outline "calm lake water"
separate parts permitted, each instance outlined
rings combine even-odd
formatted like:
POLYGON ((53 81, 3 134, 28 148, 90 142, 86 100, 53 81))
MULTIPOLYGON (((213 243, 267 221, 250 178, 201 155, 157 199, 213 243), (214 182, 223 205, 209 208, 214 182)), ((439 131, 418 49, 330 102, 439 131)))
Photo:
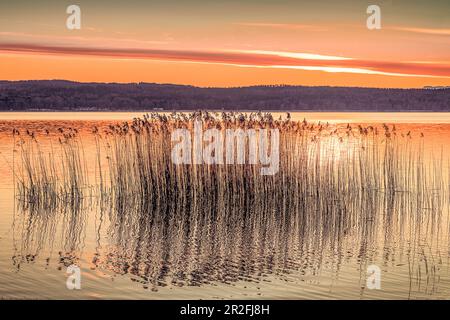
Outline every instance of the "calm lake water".
POLYGON ((398 132, 411 135, 412 144, 424 143, 424 160, 432 167, 441 159, 442 171, 443 189, 426 191, 432 195, 426 201, 403 190, 390 195, 366 196, 362 193, 349 198, 344 208, 328 207, 320 203, 311 203, 302 207, 290 205, 283 199, 283 213, 278 204, 260 203, 254 206, 244 205, 238 201, 225 207, 220 203, 207 202, 205 206, 186 205, 182 207, 153 208, 151 212, 127 214, 127 207, 122 216, 115 215, 95 201, 87 201, 76 210, 60 209, 37 212, 21 208, 15 195, 13 165, 17 160, 11 131, 15 128, 43 133, 45 129, 55 132, 61 127, 74 127, 86 136, 83 141, 90 175, 95 176, 95 144, 90 132, 94 126, 102 127, 117 121, 129 120, 141 114, 131 113, 0 113, 0 298, 13 299, 347 299, 450 299, 450 234, 449 205, 450 113, 293 113, 293 119, 330 123, 331 127, 344 127, 347 123, 380 126, 384 123, 395 124, 398 132), (81 290, 68 290, 66 268, 75 262, 82 271, 81 290), (370 290, 366 284, 368 265, 377 265, 381 271, 381 290, 370 290), (182 212, 191 218, 185 221, 159 220, 162 211, 182 212), (211 216, 228 218, 211 220, 211 216), (206 211, 215 213, 206 218, 206 211))

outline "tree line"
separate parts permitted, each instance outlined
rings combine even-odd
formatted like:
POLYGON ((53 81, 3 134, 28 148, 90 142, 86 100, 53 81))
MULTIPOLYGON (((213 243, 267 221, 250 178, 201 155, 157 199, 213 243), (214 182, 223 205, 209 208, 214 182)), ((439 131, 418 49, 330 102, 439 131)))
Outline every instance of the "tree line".
POLYGON ((203 109, 220 110, 238 110, 329 111, 450 111, 450 88, 394 89, 344 87, 315 87, 279 85, 226 88, 203 88, 191 86, 164 84, 140 83, 123 84, 113 83, 81 83, 65 81, 50 80, 48 81, 0 81, 0 111, 21 111, 40 110, 63 111, 88 111, 191 110, 203 109))

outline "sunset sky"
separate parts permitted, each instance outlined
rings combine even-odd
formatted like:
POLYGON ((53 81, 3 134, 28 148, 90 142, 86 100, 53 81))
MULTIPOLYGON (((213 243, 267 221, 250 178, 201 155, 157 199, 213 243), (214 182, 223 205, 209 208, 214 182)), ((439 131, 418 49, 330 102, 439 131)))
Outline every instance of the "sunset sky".
POLYGON ((275 1, 259 0, 195 1, 149 0, 105 1, 17 0, 0 2, 0 80, 63 79, 87 82, 154 82, 226 87, 265 84, 317 85, 379 87, 420 87, 428 85, 450 85, 450 1, 401 1, 397 0, 373 1, 275 1), (66 25, 66 9, 71 3, 81 7, 81 30, 67 30, 66 25), (381 30, 370 30, 366 28, 367 8, 372 3, 381 7, 381 30))

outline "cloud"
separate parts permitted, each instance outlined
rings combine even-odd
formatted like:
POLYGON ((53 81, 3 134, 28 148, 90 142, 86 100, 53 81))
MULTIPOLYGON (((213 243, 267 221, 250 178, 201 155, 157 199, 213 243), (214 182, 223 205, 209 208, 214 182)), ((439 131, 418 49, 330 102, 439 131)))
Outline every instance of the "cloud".
MULTIPOLYGON (((135 47, 147 47, 150 45, 164 45, 169 43, 168 41, 148 40, 142 40, 130 38, 112 37, 72 36, 61 36, 37 34, 33 34, 21 32, 0 31, 0 37, 2 37, 2 42, 17 43, 39 44, 48 43, 57 43, 61 46, 70 46, 76 43, 85 46, 113 46, 120 47, 124 46, 135 47)), ((119 35, 125 35, 124 33, 119 35)))
POLYGON ((399 31, 427 34, 435 35, 450 36, 450 29, 442 29, 424 28, 404 27, 389 27, 389 29, 399 31))
POLYGON ((312 25, 300 24, 278 23, 274 23, 254 22, 238 22, 233 25, 244 26, 242 27, 263 28, 281 29, 290 30, 298 30, 319 31, 326 31, 329 29, 322 26, 312 25))
MULTIPOLYGON (((323 26, 303 24, 276 23, 259 22, 239 22, 233 24, 236 25, 245 27, 262 28, 280 29, 289 30, 294 30, 317 31, 329 31, 330 29, 323 26)), ((393 26, 387 26, 382 29, 406 32, 426 34, 433 35, 450 36, 450 29, 442 28, 423 28, 415 27, 393 26)), ((354 29, 357 28, 366 28, 361 25, 352 25, 344 24, 340 26, 343 26, 354 29)))
POLYGON ((301 59, 324 60, 351 60, 351 58, 336 56, 324 55, 308 53, 287 52, 260 50, 229 50, 232 52, 237 52, 254 54, 269 55, 275 55, 283 57, 287 57, 301 59))
POLYGON ((406 76, 441 77, 450 78, 450 64, 435 63, 431 64, 425 63, 383 61, 365 60, 308 53, 288 52, 253 50, 248 51, 242 50, 210 51, 176 50, 114 47, 70 46, 44 45, 25 43, 0 43, 0 53, 40 54, 66 56, 79 56, 124 59, 139 59, 218 64, 231 65, 245 67, 272 68, 296 69, 332 72, 375 74, 394 76, 406 76))

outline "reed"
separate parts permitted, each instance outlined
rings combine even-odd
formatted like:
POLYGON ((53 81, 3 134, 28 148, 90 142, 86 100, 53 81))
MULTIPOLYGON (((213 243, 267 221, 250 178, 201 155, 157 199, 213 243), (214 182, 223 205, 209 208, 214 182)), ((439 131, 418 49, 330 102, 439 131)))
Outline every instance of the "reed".
POLYGON ((53 208, 60 203, 73 206, 78 206, 85 194, 84 189, 88 187, 88 183, 86 171, 86 162, 83 148, 81 142, 78 138, 75 129, 71 129, 66 133, 63 128, 59 128, 60 135, 57 140, 57 146, 55 146, 53 140, 49 135, 49 131, 42 138, 48 137, 49 143, 42 145, 38 140, 35 133, 28 130, 23 134, 18 130, 14 130, 13 134, 18 136, 17 146, 20 154, 19 165, 15 166, 18 170, 17 189, 20 203, 25 206, 30 205, 36 207, 53 208))
POLYGON ((109 196, 117 203, 138 203, 145 205, 174 200, 179 197, 191 201, 207 196, 215 200, 243 195, 240 201, 253 202, 256 195, 288 201, 308 202, 311 198, 330 199, 370 192, 394 193, 405 192, 420 194, 432 189, 442 190, 446 186, 445 177, 441 173, 444 169, 443 160, 438 158, 428 162, 424 161, 424 143, 411 144, 411 133, 401 134, 396 132, 396 128, 385 125, 381 128, 359 126, 340 128, 326 124, 310 124, 306 121, 296 122, 289 118, 274 120, 271 114, 254 113, 248 114, 234 113, 212 114, 205 111, 191 114, 172 114, 168 116, 154 113, 132 121, 110 126, 103 134, 108 162, 105 176, 109 177, 109 196), (277 128, 280 132, 280 172, 273 176, 260 176, 259 165, 244 164, 240 165, 174 165, 171 160, 170 134, 177 128, 192 129, 194 120, 201 120, 205 129, 215 128, 224 133, 226 129, 242 128, 246 129, 277 128))
MULTIPOLYGON (((48 134, 38 139, 58 140, 57 147, 51 141, 43 148, 32 131, 19 137, 20 156, 18 185, 19 197, 23 202, 53 205, 58 202, 74 203, 85 197, 95 196, 116 206, 121 213, 123 208, 137 206, 144 207, 155 206, 174 201, 191 202, 207 197, 216 202, 235 200, 244 205, 255 203, 259 197, 294 203, 298 206, 317 199, 323 202, 333 198, 336 204, 341 204, 353 197, 371 193, 409 193, 424 197, 431 190, 442 192, 448 189, 448 176, 442 154, 432 156, 431 161, 425 161, 425 136, 415 137, 420 143, 412 143, 412 132, 401 133, 393 126, 331 125, 327 123, 309 123, 305 121, 292 121, 289 114, 285 118, 274 119, 270 113, 213 113, 200 111, 195 113, 148 114, 129 122, 110 124, 101 128, 94 127, 90 138, 94 137, 96 178, 91 185, 88 180, 87 162, 81 136, 73 129, 60 129, 57 134, 48 134), (215 128, 225 135, 226 129, 278 129, 280 133, 280 171, 272 176, 261 176, 259 164, 216 165, 212 164, 173 164, 171 157, 171 133, 178 128, 192 129, 194 121, 201 121, 204 129, 215 128)), ((428 200, 430 206, 435 205, 433 200, 428 200)))

